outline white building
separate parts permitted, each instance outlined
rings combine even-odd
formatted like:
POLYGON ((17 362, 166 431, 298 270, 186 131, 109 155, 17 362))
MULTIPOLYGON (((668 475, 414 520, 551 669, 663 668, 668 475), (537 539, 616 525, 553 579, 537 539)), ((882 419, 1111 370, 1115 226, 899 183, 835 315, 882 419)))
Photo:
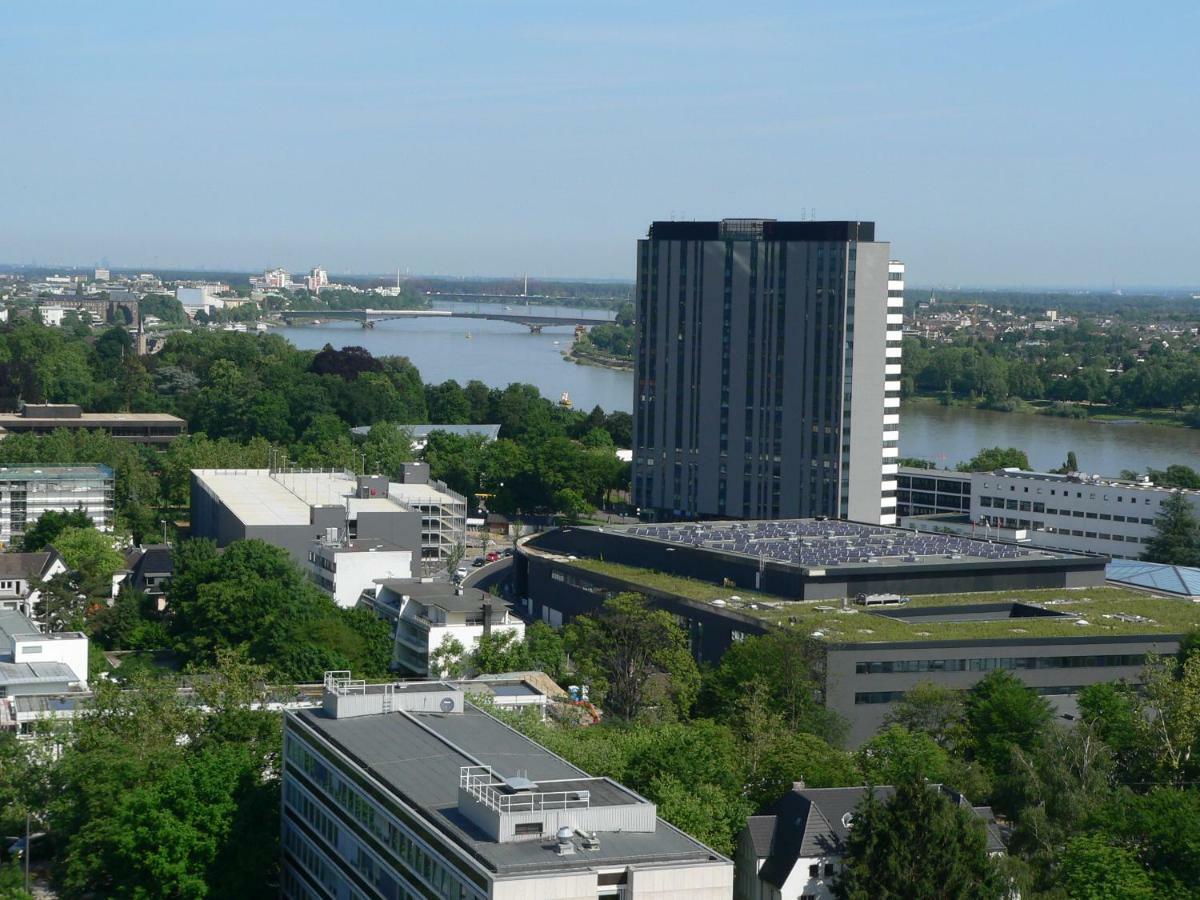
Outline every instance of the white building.
POLYGON ((43 324, 53 327, 60 327, 62 324, 67 311, 65 307, 59 306, 38 306, 37 311, 43 324))
POLYGON ((413 548, 405 549, 386 541, 369 539, 353 540, 342 538, 335 533, 315 541, 309 557, 309 576, 317 585, 330 594, 338 605, 344 608, 354 608, 362 591, 373 588, 376 581, 383 579, 410 579, 420 577, 420 558, 414 558, 413 548))
POLYGON ((110 280, 110 269, 102 267, 98 267, 94 269, 94 280, 98 282, 106 282, 110 280))
POLYGON ((313 268, 305 279, 305 285, 308 290, 314 293, 319 293, 320 289, 329 285, 329 281, 327 271, 318 266, 313 268))
POLYGON ((228 290, 224 284, 198 284, 187 286, 177 286, 175 294, 177 299, 190 317, 194 317, 196 313, 202 311, 206 313, 225 307, 225 301, 217 296, 228 290))
POLYGON ((7 546, 17 539, 47 511, 69 512, 76 510, 84 511, 99 531, 110 531, 113 525, 115 480, 113 470, 106 466, 8 466, 0 467, 0 545, 7 546))
MULTIPOLYGON (((1078 552, 1098 553, 1120 558, 1139 558, 1154 533, 1154 521, 1164 501, 1174 493, 1176 489, 1157 487, 1145 478, 1135 481, 1107 478, 1079 473, 1055 474, 1025 471, 1012 468, 972 475, 971 520, 977 523, 997 524, 1006 528, 1025 529, 1032 545, 1078 552)), ((1183 495, 1200 515, 1200 491, 1181 491, 1183 495)))
MULTIPOLYGON (((844 842, 853 824, 854 813, 866 791, 863 787, 808 789, 798 782, 768 815, 750 817, 739 838, 735 859, 736 870, 734 896, 738 900, 834 900, 832 884, 841 870, 844 842)), ((991 809, 987 807, 971 807, 961 795, 941 785, 929 785, 948 796, 955 804, 969 808, 981 819, 987 831, 987 851, 994 856, 1006 852, 991 809)), ((892 786, 875 787, 877 797, 884 802, 895 792, 892 786)))
POLYGON ((395 624, 393 666, 408 673, 420 676, 443 677, 445 672, 429 672, 429 657, 447 640, 458 641, 466 654, 475 649, 484 633, 513 632, 520 641, 524 635, 524 623, 515 616, 507 604, 476 588, 458 588, 443 582, 387 579, 378 582, 376 589, 364 591, 357 603, 395 624))
POLYGON ((292 279, 290 273, 280 267, 276 269, 265 271, 261 279, 263 287, 270 288, 289 288, 292 284, 292 279))
POLYGON ((14 611, 0 611, 0 719, 11 718, 11 707, 4 701, 13 697, 64 693, 87 689, 88 657, 88 638, 78 631, 43 634, 31 619, 14 611))
POLYGON ((41 586, 54 577, 67 571, 67 567, 58 552, 51 547, 43 551, 27 553, 0 553, 0 611, 13 611, 29 617, 33 617, 35 605, 40 598, 41 586))
POLYGON ((349 673, 328 673, 322 708, 285 712, 281 810, 283 856, 280 894, 285 898, 434 897, 475 900, 729 900, 734 872, 731 861, 657 817, 656 805, 611 779, 591 776, 468 702, 462 691, 442 682, 371 685, 349 679, 349 673))

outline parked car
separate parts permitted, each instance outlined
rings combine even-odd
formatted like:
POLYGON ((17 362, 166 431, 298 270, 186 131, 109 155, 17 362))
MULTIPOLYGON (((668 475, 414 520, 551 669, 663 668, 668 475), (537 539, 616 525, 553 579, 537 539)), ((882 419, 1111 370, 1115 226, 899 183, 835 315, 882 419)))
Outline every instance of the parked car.
POLYGON ((463 580, 469 573, 469 569, 465 566, 460 566, 455 573, 455 579, 459 581, 463 580))
POLYGON ((502 552, 502 557, 509 558, 514 556, 514 550, 510 547, 506 547, 502 552))
POLYGON ((491 551, 487 553, 486 558, 487 562, 494 562, 500 559, 500 554, 496 551, 491 551))
POLYGON ((473 559, 472 566, 476 568, 483 567, 486 563, 486 559, 482 556, 478 556, 473 559))

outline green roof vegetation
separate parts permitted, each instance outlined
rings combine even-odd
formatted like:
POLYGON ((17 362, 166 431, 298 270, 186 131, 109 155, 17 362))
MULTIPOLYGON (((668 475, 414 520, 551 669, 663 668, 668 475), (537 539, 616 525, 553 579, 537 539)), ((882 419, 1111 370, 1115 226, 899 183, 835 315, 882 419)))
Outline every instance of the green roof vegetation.
POLYGON ((851 611, 841 611, 841 601, 796 601, 739 588, 726 588, 706 582, 603 561, 578 559, 565 564, 627 581, 635 591, 637 586, 701 602, 725 600, 729 609, 779 625, 792 625, 834 643, 942 640, 968 640, 1061 637, 1179 634, 1200 628, 1200 604, 1119 587, 1060 588, 917 596, 903 606, 876 607, 870 610, 850 604, 851 611), (960 622, 907 622, 876 614, 885 611, 1019 601, 1067 614, 1069 618, 1039 617, 960 622), (741 602, 730 602, 731 595, 739 597, 741 602))

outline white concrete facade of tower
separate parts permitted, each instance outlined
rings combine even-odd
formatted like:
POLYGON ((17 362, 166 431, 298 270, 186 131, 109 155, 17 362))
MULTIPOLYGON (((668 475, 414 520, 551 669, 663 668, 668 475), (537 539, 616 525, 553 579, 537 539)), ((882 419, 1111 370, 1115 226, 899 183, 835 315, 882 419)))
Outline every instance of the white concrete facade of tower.
POLYGON ((882 456, 882 484, 880 525, 896 525, 896 501, 899 448, 899 410, 900 406, 905 270, 904 262, 889 259, 888 268, 888 291, 886 311, 886 324, 884 426, 882 456))

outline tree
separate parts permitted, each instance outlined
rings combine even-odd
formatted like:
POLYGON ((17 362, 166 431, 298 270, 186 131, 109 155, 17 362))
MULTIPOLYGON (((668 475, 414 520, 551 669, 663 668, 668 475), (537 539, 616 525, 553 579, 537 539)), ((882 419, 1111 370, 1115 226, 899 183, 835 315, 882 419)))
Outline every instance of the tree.
POLYGON ((705 683, 705 707, 720 711, 722 716, 732 713, 755 680, 770 686, 770 702, 781 714, 788 729, 816 734, 835 744, 840 742, 845 730, 845 723, 835 714, 825 708, 821 695, 825 679, 826 650, 822 642, 795 628, 773 630, 765 635, 745 639, 729 648, 705 683))
POLYGON ((400 472, 404 464, 413 460, 412 439, 409 431, 393 424, 381 423, 372 426, 362 446, 367 472, 384 474, 390 477, 396 477, 400 472))
POLYGON ((530 665, 548 675, 556 681, 560 681, 565 674, 567 658, 562 633, 539 619, 528 625, 525 631, 525 639, 530 665))
POLYGON ((995 774, 1007 771, 1012 747, 1031 750, 1052 719, 1052 712, 1048 703, 1006 670, 994 670, 974 685, 968 693, 965 706, 967 728, 974 758, 995 774))
POLYGON ((995 447, 980 450, 969 462, 958 464, 957 469, 964 472, 986 472, 1006 468, 1031 469, 1031 465, 1025 452, 1014 447, 1006 448, 995 447))
POLYGON ((507 629, 482 635, 469 657, 469 668, 478 673, 498 673, 524 670, 528 668, 530 661, 527 647, 516 631, 507 629))
POLYGON ((947 782, 950 769, 950 760, 947 754, 928 734, 909 731, 900 725, 893 725, 877 734, 857 749, 855 757, 866 784, 895 784, 918 777, 925 777, 935 782, 947 782))
POLYGON ((1136 723, 1144 749, 1162 777, 1178 785, 1200 771, 1200 760, 1194 755, 1200 743, 1200 652, 1192 652, 1181 662, 1175 657, 1165 657, 1148 664, 1142 676, 1141 700, 1136 723))
POLYGON ((900 725, 909 731, 928 734, 941 748, 951 751, 961 745, 964 737, 964 707, 961 692, 925 680, 906 690, 903 698, 885 718, 885 725, 900 725))
POLYGON ((465 649, 462 643, 447 633, 443 638, 439 646, 429 654, 428 670, 430 677, 447 678, 461 678, 465 673, 465 667, 463 659, 465 655, 465 649))
POLYGON ((67 565, 80 575, 81 583, 88 587, 93 594, 110 594, 112 576, 124 567, 124 558, 114 549, 112 536, 102 533, 91 527, 82 528, 72 527, 63 530, 56 538, 55 545, 67 565))
POLYGON ((1200 521, 1187 498, 1180 492, 1176 491, 1163 502, 1154 521, 1154 533, 1141 558, 1148 561, 1185 566, 1200 566, 1200 521))
POLYGON ((985 824, 967 807, 959 806, 921 779, 910 779, 897 785, 893 796, 884 803, 871 787, 855 812, 846 843, 843 867, 833 884, 834 895, 843 900, 895 900, 914 897, 975 898, 1002 898, 1007 887, 987 853, 985 824))
POLYGON ((1080 835, 1069 842, 1063 855, 1060 881, 1066 896, 1072 900, 1110 900, 1117 897, 1123 900, 1151 900, 1155 895, 1149 876, 1129 850, 1109 844, 1101 835, 1080 835))
POLYGON ((54 543, 60 533, 69 528, 92 528, 94 523, 83 509, 62 512, 51 510, 42 513, 31 526, 27 528, 23 536, 21 548, 23 552, 37 552, 54 543))
POLYGON ((691 653, 686 635, 668 612, 651 608, 643 596, 624 592, 609 600, 593 615, 579 617, 567 627, 566 643, 579 671, 591 682, 593 696, 615 717, 631 721, 652 706, 686 714, 695 700, 699 685, 699 672, 691 653))
POLYGON ((1194 787, 1184 790, 1156 786, 1147 794, 1120 793, 1105 814, 1106 831, 1111 839, 1134 851, 1162 897, 1185 897, 1193 893, 1200 882, 1200 791, 1194 787))

